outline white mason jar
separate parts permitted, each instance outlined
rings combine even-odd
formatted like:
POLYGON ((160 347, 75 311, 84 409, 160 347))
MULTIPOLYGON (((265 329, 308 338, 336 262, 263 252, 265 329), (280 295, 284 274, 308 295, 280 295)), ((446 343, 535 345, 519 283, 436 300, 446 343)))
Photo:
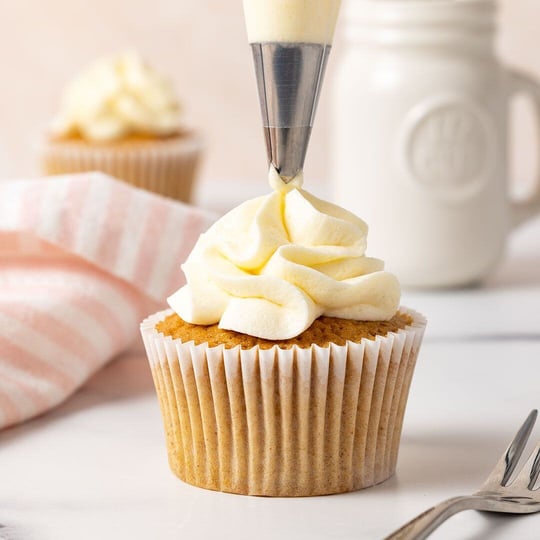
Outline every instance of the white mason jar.
POLYGON ((507 160, 507 145, 509 100, 517 91, 531 95, 540 115, 540 88, 535 82, 500 65, 493 51, 495 28, 495 4, 490 0, 350 0, 344 6, 345 50, 338 63, 332 96, 331 171, 336 201, 366 220, 370 227, 368 254, 385 259, 389 270, 395 272, 404 285, 426 287, 457 286, 478 282, 493 268, 502 256, 509 231, 540 210, 540 187, 525 201, 517 202, 510 199, 507 160))

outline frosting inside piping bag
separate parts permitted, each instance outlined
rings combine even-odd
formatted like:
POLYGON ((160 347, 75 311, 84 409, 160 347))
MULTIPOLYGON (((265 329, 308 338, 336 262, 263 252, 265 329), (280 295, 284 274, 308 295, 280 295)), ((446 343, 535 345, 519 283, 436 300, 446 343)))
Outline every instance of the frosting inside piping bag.
POLYGON ((249 42, 292 42, 315 43, 331 45, 341 2, 341 0, 243 0, 246 26, 249 42))

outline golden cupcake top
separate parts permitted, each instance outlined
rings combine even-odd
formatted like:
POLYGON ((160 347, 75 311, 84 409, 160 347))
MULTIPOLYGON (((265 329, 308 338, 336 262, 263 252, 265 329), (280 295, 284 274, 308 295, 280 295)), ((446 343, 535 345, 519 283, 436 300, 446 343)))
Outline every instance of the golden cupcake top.
POLYGON ((135 137, 166 137, 179 133, 181 108, 171 82, 145 63, 138 54, 131 52, 111 57, 101 58, 82 71, 66 88, 61 101, 61 107, 50 128, 51 135, 56 138, 81 138, 90 142, 112 142, 135 137))
MULTIPOLYGON (((374 340, 379 336, 385 336, 389 333, 394 333, 412 324, 413 320, 409 314, 398 312, 388 321, 363 321, 326 317, 318 317, 310 327, 299 335, 289 339, 278 341, 279 349, 290 349, 296 346, 305 349, 315 345, 321 347, 327 347, 331 345, 345 346, 348 342, 359 343, 364 339, 374 340)), ((217 324, 206 326, 194 325, 184 321, 174 312, 156 325, 156 330, 166 336, 186 342, 192 341, 195 345, 206 344, 210 347, 224 346, 227 350, 239 346, 243 349, 251 349, 255 347, 262 349, 270 349, 275 346, 276 342, 219 328, 217 324)))

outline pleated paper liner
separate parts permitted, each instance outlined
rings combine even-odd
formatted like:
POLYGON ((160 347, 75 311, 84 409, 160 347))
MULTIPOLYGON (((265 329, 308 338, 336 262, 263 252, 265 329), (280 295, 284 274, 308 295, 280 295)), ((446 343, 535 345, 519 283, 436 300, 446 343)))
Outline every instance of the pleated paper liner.
POLYGON ((154 314, 142 323, 141 329, 163 415, 170 467, 185 482, 208 489, 243 494, 269 496, 311 496, 354 491, 382 482, 395 473, 404 414, 411 381, 426 322, 423 316, 409 309, 400 308, 414 319, 411 325, 394 333, 340 346, 281 349, 277 346, 264 350, 257 347, 247 350, 186 343, 157 332, 154 326, 170 314, 171 310, 154 314))
POLYGON ((93 144, 78 140, 51 140, 44 143, 40 150, 41 169, 44 174, 53 175, 93 171, 100 171, 115 177, 135 186, 178 200, 186 202, 190 201, 198 164, 200 160, 202 145, 197 135, 187 132, 180 135, 162 139, 126 141, 108 144, 93 144))

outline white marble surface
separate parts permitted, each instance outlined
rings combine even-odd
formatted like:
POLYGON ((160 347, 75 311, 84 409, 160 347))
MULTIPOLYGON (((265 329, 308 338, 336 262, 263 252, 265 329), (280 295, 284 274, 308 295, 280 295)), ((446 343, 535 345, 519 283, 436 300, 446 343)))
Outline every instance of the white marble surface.
MULTIPOLYGON (((399 525, 441 499, 470 492, 482 482, 527 412, 540 405, 540 220, 516 233, 507 260, 482 288, 439 292, 406 292, 403 302, 427 314, 429 326, 413 383, 405 422, 397 475, 378 487, 350 494, 298 499, 274 499, 239 496, 206 491, 183 484, 168 471, 159 410, 143 353, 137 349, 118 358, 61 407, 37 420, 0 433, 0 540, 190 539, 233 538, 237 540, 266 540, 381 539, 399 525)), ((540 515, 514 518, 466 512, 453 518, 431 536, 435 540, 537 540, 540 535, 540 515)), ((540 426, 534 433, 540 439, 540 426)))

